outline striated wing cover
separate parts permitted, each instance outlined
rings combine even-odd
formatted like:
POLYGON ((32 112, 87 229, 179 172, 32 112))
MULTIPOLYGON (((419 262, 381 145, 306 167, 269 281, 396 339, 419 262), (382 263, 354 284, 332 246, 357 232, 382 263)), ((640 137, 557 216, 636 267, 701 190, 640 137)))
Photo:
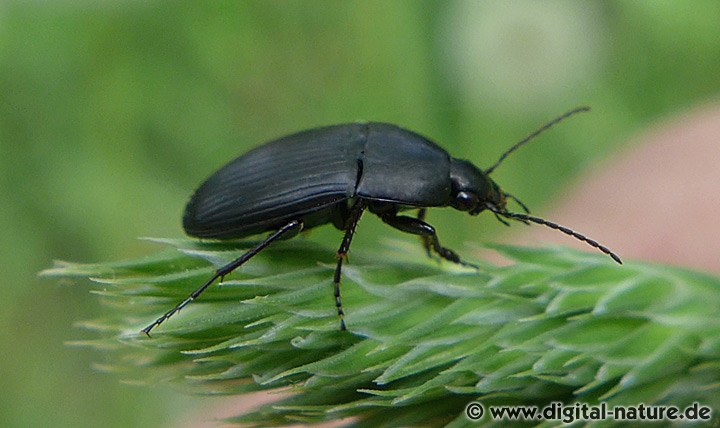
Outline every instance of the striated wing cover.
POLYGON ((358 162, 364 145, 366 124, 350 124, 313 129, 281 138, 262 145, 231 161, 211 176, 195 191, 187 205, 183 219, 183 228, 191 236, 210 238, 234 238, 247 236, 280 227, 288 220, 354 196, 356 182, 358 177, 358 162))

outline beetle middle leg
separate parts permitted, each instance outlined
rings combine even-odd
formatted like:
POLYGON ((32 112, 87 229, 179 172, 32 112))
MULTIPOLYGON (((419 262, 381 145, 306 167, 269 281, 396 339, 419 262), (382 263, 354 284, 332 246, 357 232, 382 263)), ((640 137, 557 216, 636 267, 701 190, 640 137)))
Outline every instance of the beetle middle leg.
POLYGON ((446 247, 442 246, 440 242, 434 227, 419 218, 415 218, 407 216, 400 216, 395 213, 387 213, 379 215, 383 222, 399 230, 404 232, 421 236, 425 242, 425 240, 429 241, 430 248, 443 259, 465 266, 480 269, 476 265, 462 260, 456 252, 446 247))
POLYGON ((299 232, 303 227, 303 222, 300 220, 293 220, 288 223, 236 259, 216 270, 215 274, 199 288, 189 295, 186 299, 145 328, 141 331, 149 336, 150 331, 155 327, 159 325, 194 300, 214 282, 218 279, 222 280, 227 275, 242 265, 265 248, 271 243, 293 232, 299 232))
MULTIPOLYGON (((432 253, 433 241, 431 236, 427 235, 420 235, 421 240, 424 250, 425 248, 426 253, 429 258, 433 258, 432 253)), ((418 210, 417 219, 420 221, 425 222, 427 212, 427 208, 421 208, 418 210)))
POLYGON ((356 227, 365 208, 365 205, 361 199, 351 207, 345 220, 345 234, 338 250, 336 254, 337 258, 337 262, 334 277, 334 295, 338 316, 340 319, 340 328, 343 332, 346 329, 344 318, 344 313, 341 301, 340 288, 340 284, 343 261, 347 258, 347 255, 356 227))

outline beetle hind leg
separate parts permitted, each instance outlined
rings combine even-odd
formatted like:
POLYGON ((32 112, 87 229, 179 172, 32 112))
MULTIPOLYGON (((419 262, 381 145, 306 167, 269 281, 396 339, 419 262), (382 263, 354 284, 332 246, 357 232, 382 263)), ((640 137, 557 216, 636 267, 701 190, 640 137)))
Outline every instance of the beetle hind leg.
POLYGON ((236 269, 256 255, 271 243, 291 233, 300 231, 303 227, 302 221, 298 220, 293 220, 269 236, 263 241, 243 254, 241 256, 216 270, 213 276, 209 279, 199 288, 192 293, 184 300, 142 330, 142 332, 149 336, 151 330, 159 325, 186 306, 198 297, 213 283, 219 279, 222 281, 224 277, 236 269))
POLYGON ((460 265, 480 269, 477 265, 465 261, 454 251, 446 247, 442 246, 437 235, 435 228, 421 219, 407 216, 399 216, 394 213, 379 215, 383 222, 401 231, 420 236, 426 249, 435 253, 441 258, 460 265))

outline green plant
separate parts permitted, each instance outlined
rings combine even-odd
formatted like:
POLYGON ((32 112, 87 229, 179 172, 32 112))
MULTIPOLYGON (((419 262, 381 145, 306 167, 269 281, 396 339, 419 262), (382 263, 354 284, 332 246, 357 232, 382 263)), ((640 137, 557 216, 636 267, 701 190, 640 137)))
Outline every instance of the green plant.
POLYGON ((618 266, 604 256, 560 248, 538 249, 492 245, 513 263, 507 266, 484 265, 477 271, 429 262, 401 241, 374 254, 352 251, 352 263, 345 266, 342 290, 349 332, 339 332, 332 294, 333 250, 304 241, 283 242, 269 248, 154 331, 148 339, 139 330, 183 298, 210 275, 214 267, 232 259, 251 243, 202 243, 190 240, 155 240, 173 247, 148 258, 103 264, 58 263, 42 273, 46 276, 88 278, 99 285, 93 291, 105 307, 103 318, 79 324, 95 333, 92 339, 74 342, 105 351, 106 361, 97 367, 136 382, 170 382, 194 392, 208 394, 236 394, 283 387, 291 395, 232 420, 254 425, 312 422, 352 417, 357 425, 468 424, 462 409, 474 399, 486 404, 547 404, 554 401, 635 405, 639 403, 683 406, 696 401, 720 410, 720 279, 677 268, 633 262, 618 266))

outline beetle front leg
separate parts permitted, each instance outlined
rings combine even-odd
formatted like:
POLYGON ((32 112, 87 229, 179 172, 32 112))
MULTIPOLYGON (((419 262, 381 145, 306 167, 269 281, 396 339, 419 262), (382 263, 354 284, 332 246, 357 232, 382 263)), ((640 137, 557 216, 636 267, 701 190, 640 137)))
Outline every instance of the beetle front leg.
POLYGON ((420 236, 428 240, 433 251, 438 254, 441 258, 461 265, 479 269, 479 267, 471 263, 462 260, 456 252, 448 248, 441 245, 435 229, 433 226, 425 222, 420 219, 407 216, 400 216, 393 214, 385 214, 380 216, 383 222, 401 231, 420 236))
POLYGON ((343 262, 347 257, 351 242, 355 232, 356 227, 365 208, 364 202, 358 200, 351 208, 345 221, 345 234, 336 255, 337 261, 334 277, 334 294, 338 317, 340 318, 340 331, 346 330, 344 318, 344 313, 341 301, 340 286, 343 262))

